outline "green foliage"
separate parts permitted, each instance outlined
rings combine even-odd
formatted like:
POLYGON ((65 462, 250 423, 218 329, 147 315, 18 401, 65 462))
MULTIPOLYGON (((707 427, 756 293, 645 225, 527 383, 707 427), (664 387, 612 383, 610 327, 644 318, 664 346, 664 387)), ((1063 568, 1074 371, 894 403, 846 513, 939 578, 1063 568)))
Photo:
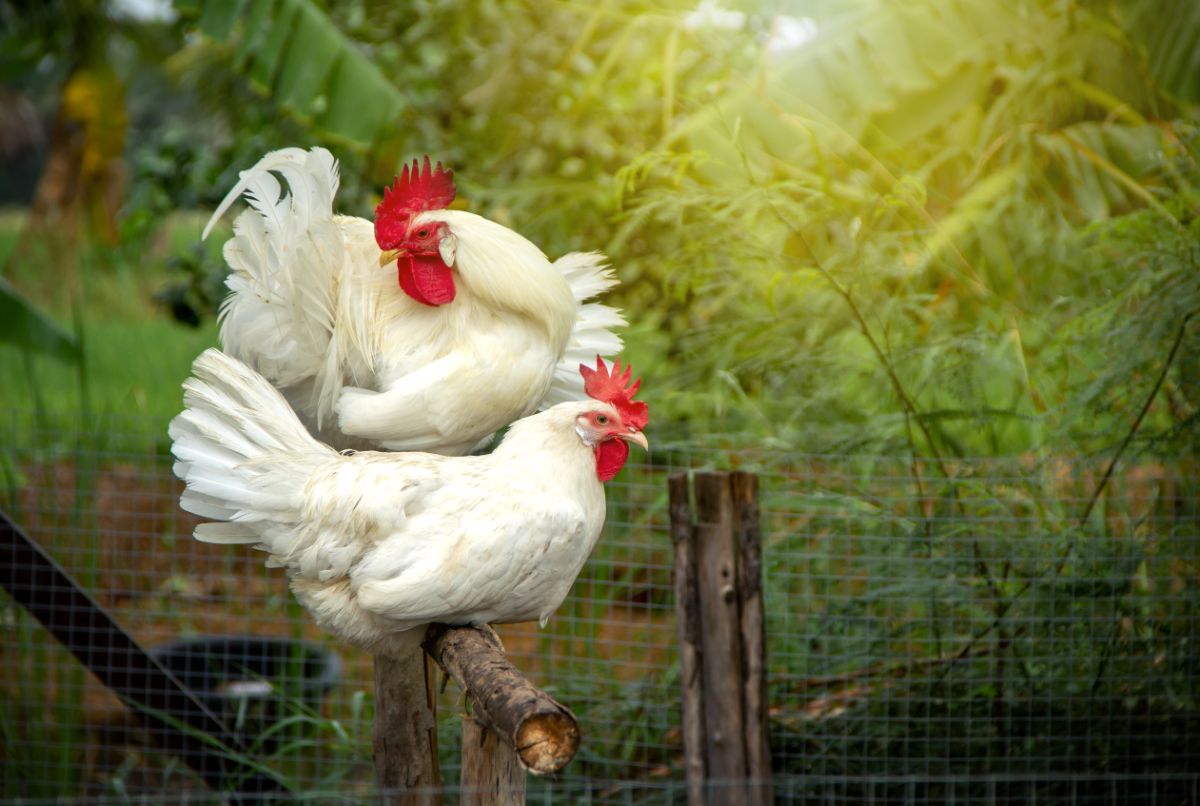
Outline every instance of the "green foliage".
POLYGON ((74 336, 32 305, 14 288, 4 278, 0 277, 0 341, 15 345, 19 350, 42 353, 67 361, 75 361, 78 357, 78 343, 74 336))
MULTIPOLYGON (((624 172, 629 232, 657 239, 647 267, 677 302, 668 313, 659 304, 655 327, 668 328, 666 366, 654 366, 656 380, 673 388, 668 417, 691 420, 693 431, 748 430, 812 451, 893 451, 969 455, 1018 452, 1053 445, 1090 451, 1115 445, 1133 418, 1111 418, 1087 431, 1067 426, 1088 403, 1061 363, 1072 319, 1098 316, 1126 276, 1098 270, 1090 256, 1088 226, 1136 213, 1160 231, 1178 231, 1195 183, 1187 175, 1195 157, 1179 145, 1190 124, 1149 120, 1154 113, 1192 114, 1161 99, 1140 60, 1103 9, 1061 3, 999 4, 978 0, 939 5, 936 18, 908 6, 862 0, 820 24, 816 40, 772 62, 684 123, 672 151, 646 155, 624 172)), ((1074 362, 1104 376, 1111 342, 1074 340, 1074 362)))
POLYGON ((263 91, 271 93, 277 103, 312 121, 327 132, 361 144, 372 143, 394 126, 407 105, 401 91, 388 80, 367 54, 360 51, 311 0, 205 0, 199 25, 207 36, 231 43, 234 68, 245 72, 263 91))
MULTIPOLYGON (((623 283, 611 298, 629 312, 628 348, 664 431, 697 436, 722 432, 815 451, 895 451, 947 454, 1012 453, 1055 446, 1092 451, 1116 445, 1169 342, 1103 324, 1121 308, 1113 298, 1152 262, 1129 252, 1104 263, 1096 245, 1109 223, 1144 214, 1147 228, 1189 232, 1193 155, 1182 144, 1194 113, 1190 68, 1199 21, 1186 7, 1168 23, 1151 2, 957 2, 811 4, 815 37, 798 47, 776 47, 781 20, 770 4, 746 3, 732 28, 706 23, 690 3, 659 5, 623 0, 592 7, 561 3, 467 4, 454 0, 402 5, 370 0, 198 0, 183 4, 175 33, 200 32, 165 64, 183 91, 178 108, 135 139, 133 192, 123 226, 130 260, 172 205, 208 206, 263 151, 286 144, 326 142, 343 162, 342 210, 364 215, 400 160, 428 151, 456 166, 465 204, 530 236, 550 254, 600 247, 610 255, 623 283), (1106 357, 1117 332, 1136 339, 1141 362, 1117 380, 1106 357)), ((183 249, 172 258, 177 282, 161 296, 176 315, 195 322, 216 304, 222 263, 213 252, 183 249)), ((1191 404, 1180 398, 1149 413, 1155 435, 1191 421, 1191 404)), ((1144 308, 1149 323, 1174 321, 1144 308)), ((1191 336, 1177 359, 1186 366, 1191 336)))
MULTIPOLYGON (((1187 209, 1190 155, 1179 144, 1191 117, 1187 43, 1200 33, 1190 11, 1166 26, 1147 2, 994 4, 985 0, 907 6, 871 0, 813 8, 817 36, 799 48, 771 50, 775 22, 766 7, 751 6, 739 28, 698 24, 679 9, 616 1, 593 9, 544 2, 505 8, 446 0, 404 8, 363 0, 330 0, 322 17, 315 4, 304 6, 304 24, 345 31, 324 53, 368 53, 406 100, 399 130, 378 132, 370 155, 347 165, 349 208, 363 211, 398 159, 429 150, 456 165, 470 207, 520 229, 551 253, 598 246, 611 255, 624 285, 612 297, 630 312, 629 353, 651 384, 645 390, 668 434, 738 433, 813 451, 896 451, 947 454, 1012 453, 1054 446, 1093 451, 1113 446, 1131 423, 1130 405, 1097 417, 1098 389, 1122 387, 1129 402, 1164 341, 1138 340, 1138 350, 1159 349, 1115 384, 1102 333, 1129 333, 1101 322, 1113 314, 1112 289, 1127 283, 1117 264, 1097 265, 1092 227, 1148 208, 1149 228, 1175 227, 1187 209)), ((252 23, 259 5, 205 0, 198 25, 237 50, 232 64, 282 108, 326 92, 324 79, 280 57, 252 23)), ((388 107, 388 89, 364 83, 353 96, 365 110, 388 107)), ((276 7, 274 20, 301 18, 289 5, 276 7)), ((1188 422, 1192 408, 1178 407, 1172 423, 1188 422)))
MULTIPOLYGON (((645 648, 669 645, 669 546, 663 539, 662 467, 749 466, 763 473, 774 745, 784 773, 795 776, 978 774, 981 757, 1001 776, 1032 758, 1038 774, 1072 773, 1082 759, 1148 769, 1172 751, 1160 737, 1195 735, 1194 469, 1185 461, 1200 449, 1200 219, 1197 60, 1200 14, 1185 0, 947 0, 810 3, 817 36, 799 47, 777 47, 775 3, 741 2, 741 23, 730 28, 694 22, 695 2, 467 3, 460 0, 196 0, 173 30, 180 48, 145 97, 172 101, 132 103, 132 191, 123 222, 124 243, 84 272, 88 393, 73 371, 0 347, 0 368, 10 407, 41 395, 26 425, 49 424, 90 400, 99 435, 114 412, 174 413, 187 364, 216 334, 167 324, 146 303, 165 264, 175 285, 160 296, 176 311, 204 312, 217 303, 222 268, 213 243, 194 247, 203 212, 163 232, 162 216, 174 207, 210 208, 240 169, 272 147, 326 143, 342 162, 341 210, 364 215, 400 160, 428 152, 455 166, 465 204, 526 234, 553 256, 572 249, 606 250, 623 281, 612 299, 629 313, 628 350, 654 410, 655 467, 630 467, 610 488, 609 534, 540 641, 558 692, 592 727, 576 769, 596 778, 646 776, 675 762, 674 677, 599 676, 596 650, 618 607, 643 603, 660 617, 628 634, 623 672, 648 668, 645 648), (1134 472, 1103 475, 1115 456, 1141 456, 1151 492, 1100 493, 1135 482, 1134 472), (915 461, 797 458, 797 452, 933 456, 915 461), (976 465, 959 456, 1018 454, 1009 464, 976 465), (1103 452, 1101 464, 1063 458, 1103 452), (1185 460, 1168 474, 1163 455, 1185 460)), ((319 732, 358 766, 362 740, 297 713, 297 750, 319 732)), ((51 263, 14 267, 14 286, 61 285, 51 263)), ((39 49, 6 35, 0 44, 31 66, 39 49)), ((66 42, 50 17, 37 17, 39 42, 66 42)), ((592 784, 571 781, 552 791, 592 799, 592 784)))
MULTIPOLYGON (((216 343, 216 329, 210 321, 193 330, 168 320, 152 296, 164 285, 163 266, 171 253, 185 254, 186 246, 196 243, 203 218, 177 214, 114 249, 96 247, 79 256, 79 277, 66 281, 60 257, 31 251, 20 261, 10 262, 9 281, 57 319, 73 321, 72 332, 66 333, 49 318, 26 320, 6 315, 0 323, 0 334, 8 327, 19 333, 18 343, 0 343, 0 410, 51 446, 65 436, 54 433, 57 428, 75 429, 82 417, 171 416, 179 410, 180 385, 197 353, 216 343), (57 348, 73 358, 69 363, 20 343, 40 321, 50 322, 71 345, 57 348)), ((0 261, 4 258, 6 242, 16 242, 23 223, 23 216, 0 215, 0 261)))
MULTIPOLYGON (((749 65, 754 55, 750 42, 730 52, 702 32, 685 31, 681 21, 682 3, 661 6, 636 2, 608 3, 595 8, 548 2, 519 5, 467 4, 454 0, 407 5, 359 0, 333 0, 325 5, 329 21, 334 19, 406 99, 401 121, 369 142, 373 146, 363 167, 372 181, 365 194, 375 194, 404 158, 429 151, 456 166, 464 200, 474 209, 532 233, 549 253, 602 246, 609 238, 607 218, 614 210, 614 173, 660 142, 686 107, 676 88, 689 87, 711 96, 733 70, 749 65)), ((247 55, 231 62, 276 105, 288 107, 280 86, 256 80, 250 59, 268 58, 267 41, 236 38, 247 55)), ((356 115, 388 105, 388 92, 372 84, 356 87, 352 97, 356 115)), ((306 95, 324 95, 324 85, 284 66, 273 78, 306 95)), ((354 184, 357 156, 342 171, 350 180, 351 209, 366 211, 354 184)), ((205 0, 200 13, 229 6, 224 0, 205 0)), ((345 134, 314 120, 317 136, 345 134)), ((196 54, 211 46, 201 43, 192 49, 196 54)))
MULTIPOLYGON (((45 70, 47 54, 65 54, 73 46, 96 41, 88 35, 99 32, 87 30, 102 27, 108 22, 100 0, 0 0, 0 77, 6 84, 20 82, 28 78, 29 74, 38 70, 45 70)), ((92 54, 75 52, 66 57, 72 59, 87 58, 92 54)))
POLYGON ((1116 17, 1142 55, 1151 74, 1162 91, 1182 100, 1200 103, 1200 50, 1196 46, 1196 32, 1200 27, 1200 6, 1188 0, 1126 0, 1113 3, 1116 17))
POLYGON ((1175 225, 1164 225, 1164 216, 1152 208, 1098 223, 1084 235, 1089 266, 1096 283, 1109 290, 1102 300, 1064 326, 1043 376, 1046 386, 1057 382, 1067 389, 1072 406, 1063 410, 1062 428, 1082 442, 1099 434, 1120 432, 1127 428, 1151 391, 1157 404, 1148 411, 1147 426, 1137 435, 1139 448, 1161 454, 1192 455, 1200 446, 1200 387, 1197 382, 1200 359, 1200 330, 1195 319, 1200 310, 1200 167, 1194 157, 1200 144, 1200 130, 1189 127, 1180 132, 1186 153, 1177 160, 1178 176, 1187 189, 1164 199, 1165 213, 1175 225), (1077 356, 1079 344, 1094 344, 1101 359, 1080 368, 1077 356))

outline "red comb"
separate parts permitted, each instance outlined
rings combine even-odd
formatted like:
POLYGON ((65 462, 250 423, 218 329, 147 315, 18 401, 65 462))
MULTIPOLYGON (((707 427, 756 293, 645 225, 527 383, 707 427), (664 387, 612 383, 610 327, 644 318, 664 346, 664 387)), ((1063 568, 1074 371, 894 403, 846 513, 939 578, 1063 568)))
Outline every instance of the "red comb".
POLYGON ((611 373, 600 356, 597 356, 597 364, 595 370, 584 364, 580 364, 580 372, 584 379, 585 393, 594 399, 611 404, 618 410, 625 425, 632 426, 640 431, 645 427, 648 421, 648 405, 644 402, 631 400, 640 387, 640 378, 630 383, 632 368, 626 364, 623 373, 620 358, 615 360, 611 373))
POLYGON ((415 158, 411 166, 405 164, 400 175, 396 177, 391 187, 385 187, 383 198, 375 212, 375 233, 377 242, 381 248, 392 248, 403 238, 410 219, 421 212, 446 208, 454 200, 456 193, 451 171, 444 168, 440 162, 432 169, 429 156, 424 156, 423 167, 415 158))

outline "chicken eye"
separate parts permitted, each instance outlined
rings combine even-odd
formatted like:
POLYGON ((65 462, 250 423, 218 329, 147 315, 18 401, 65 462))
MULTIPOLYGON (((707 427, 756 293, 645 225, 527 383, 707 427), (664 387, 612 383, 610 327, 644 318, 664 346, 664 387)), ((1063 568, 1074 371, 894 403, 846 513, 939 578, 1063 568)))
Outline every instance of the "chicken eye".
POLYGON ((603 414, 599 414, 596 418, 596 422, 600 425, 604 425, 609 422, 609 418, 603 414))
POLYGON ((429 235, 431 231, 427 228, 423 228, 416 231, 416 236, 421 239, 426 239, 429 235))

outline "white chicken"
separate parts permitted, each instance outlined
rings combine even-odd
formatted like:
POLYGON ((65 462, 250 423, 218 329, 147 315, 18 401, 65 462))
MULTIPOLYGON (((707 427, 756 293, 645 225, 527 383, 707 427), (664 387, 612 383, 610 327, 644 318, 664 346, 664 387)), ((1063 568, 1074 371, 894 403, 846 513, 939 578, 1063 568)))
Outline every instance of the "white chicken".
POLYGON ((616 283, 599 253, 570 253, 552 264, 538 247, 514 231, 470 212, 446 209, 456 194, 450 171, 429 164, 406 166, 377 208, 374 222, 332 212, 339 179, 336 162, 326 149, 287 148, 269 153, 247 171, 214 212, 202 237, 240 196, 252 206, 234 221, 234 236, 224 244, 224 257, 233 271, 227 281, 231 293, 222 305, 220 335, 223 348, 261 373, 282 391, 312 433, 333 446, 464 454, 485 443, 495 431, 543 406, 583 397, 576 366, 596 356, 615 356, 622 344, 610 329, 625 323, 614 308, 587 301, 616 283), (275 173, 287 182, 285 196, 275 173))
POLYGON ((618 361, 611 374, 599 359, 595 370, 581 366, 589 401, 562 403, 514 423, 498 447, 486 456, 450 457, 432 454, 364 452, 341 454, 312 438, 275 388, 246 365, 212 348, 195 360, 194 377, 185 382, 185 410, 170 423, 176 474, 187 483, 180 503, 185 510, 220 522, 197 525, 194 537, 211 543, 251 543, 269 552, 268 565, 287 568, 295 595, 321 626, 365 651, 396 658, 414 650, 432 621, 458 625, 538 620, 543 624, 561 603, 599 537, 605 515, 604 483, 622 469, 630 442, 646 447, 647 404, 631 400, 638 387, 618 361))

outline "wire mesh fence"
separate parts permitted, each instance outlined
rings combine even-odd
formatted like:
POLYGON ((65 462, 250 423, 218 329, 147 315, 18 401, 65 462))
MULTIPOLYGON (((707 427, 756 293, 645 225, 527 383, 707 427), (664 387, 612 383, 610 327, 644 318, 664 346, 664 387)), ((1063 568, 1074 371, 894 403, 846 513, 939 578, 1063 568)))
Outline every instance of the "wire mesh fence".
MULTIPOLYGON (((577 714, 584 737, 580 752, 562 774, 528 784, 531 803, 671 803, 685 800, 666 479, 673 470, 734 466, 759 474, 762 493, 771 751, 775 800, 784 803, 1045 803, 1196 802, 1200 793, 1200 487, 1194 462, 1145 459, 1119 468, 1094 502, 1104 463, 1056 456, 934 462, 892 457, 820 457, 773 451, 672 446, 630 465, 609 487, 606 534, 563 606, 546 627, 507 625, 499 629, 513 663, 577 714)), ((289 782, 295 799, 355 803, 373 799, 371 659, 320 634, 290 596, 283 573, 263 567, 261 552, 192 541, 193 518, 180 511, 164 422, 118 418, 42 425, 24 412, 0 421, 0 502, 138 640, 187 672, 205 636, 237 637, 239 652, 206 694, 263 765, 289 782), (291 640, 249 645, 246 636, 291 640)), ((191 770, 157 748, 130 711, 8 598, 0 598, 0 801, 201 803, 214 801, 191 770)), ((449 801, 457 800, 458 737, 465 703, 452 683, 441 695, 439 744, 449 801)), ((739 783, 711 782, 714 793, 739 783)))

